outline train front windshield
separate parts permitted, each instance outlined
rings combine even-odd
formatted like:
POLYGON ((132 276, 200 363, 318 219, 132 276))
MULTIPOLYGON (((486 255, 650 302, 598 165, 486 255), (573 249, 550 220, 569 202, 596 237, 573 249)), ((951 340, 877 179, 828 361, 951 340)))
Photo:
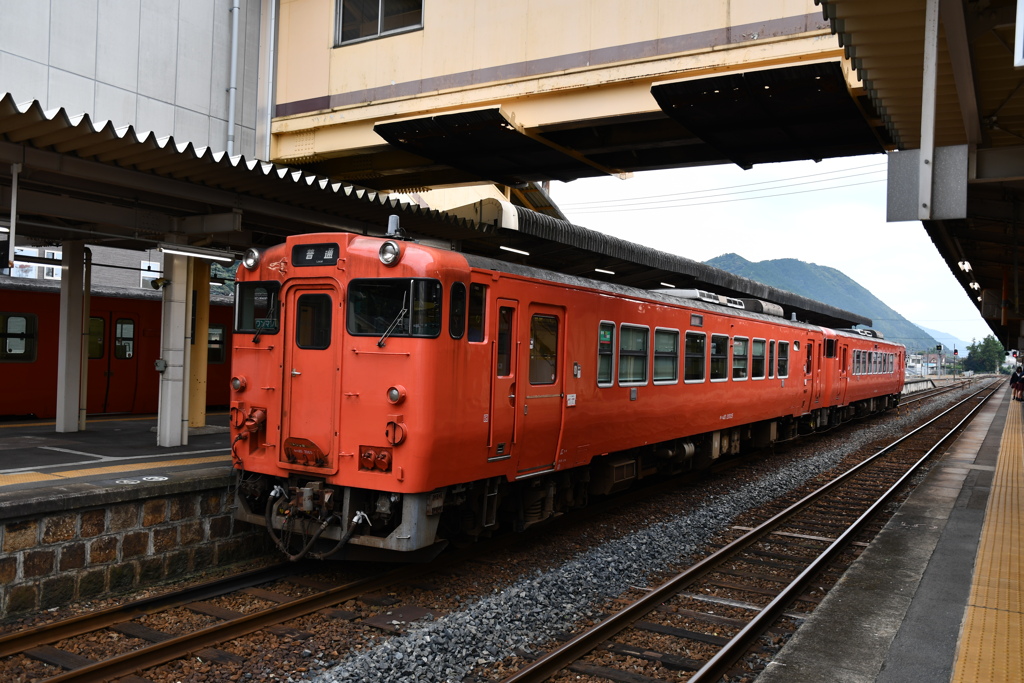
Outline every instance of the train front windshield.
POLYGON ((379 279, 359 279, 351 281, 348 292, 347 331, 354 335, 380 336, 386 333, 393 337, 436 337, 440 334, 442 315, 442 287, 439 281, 432 279, 383 278, 379 279))
POLYGON ((236 285, 235 300, 235 331, 240 333, 269 334, 277 334, 279 327, 279 314, 280 308, 278 300, 280 287, 279 283, 271 281, 242 282, 236 285))

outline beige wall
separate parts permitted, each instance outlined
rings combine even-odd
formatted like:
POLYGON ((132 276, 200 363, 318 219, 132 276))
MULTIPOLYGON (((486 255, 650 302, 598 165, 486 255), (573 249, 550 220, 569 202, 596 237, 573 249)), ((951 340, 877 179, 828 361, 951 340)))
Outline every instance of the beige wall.
POLYGON ((528 127, 658 109, 649 91, 653 81, 695 77, 728 70, 758 68, 838 56, 840 52, 814 0, 515 0, 424 0, 423 29, 334 48, 334 0, 282 0, 279 49, 275 159, 285 159, 382 144, 372 130, 373 121, 498 104, 507 107, 518 125, 528 127), (315 142, 304 131, 316 131, 315 142))

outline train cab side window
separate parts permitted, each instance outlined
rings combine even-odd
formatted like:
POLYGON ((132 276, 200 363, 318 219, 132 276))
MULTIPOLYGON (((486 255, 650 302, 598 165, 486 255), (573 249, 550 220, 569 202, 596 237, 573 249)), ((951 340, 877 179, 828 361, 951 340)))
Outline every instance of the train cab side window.
POLYGON ((769 342, 768 371, 768 379, 774 378, 775 374, 775 346, 776 342, 773 340, 769 342))
POLYGON ((129 319, 117 319, 115 323, 114 357, 118 359, 128 359, 132 358, 134 350, 135 332, 135 325, 133 320, 129 319))
POLYGON ((619 362, 619 372, 618 376, 620 385, 634 385, 647 384, 649 328, 627 325, 622 325, 620 329, 619 362))
POLYGON ((226 326, 219 324, 210 324, 208 331, 208 343, 207 360, 208 364, 224 364, 226 361, 226 326))
POLYGON ((729 375, 728 361, 729 359, 729 340, 728 336, 722 335, 712 335, 711 339, 710 360, 710 377, 711 381, 724 381, 728 379, 729 375))
POLYGON ((784 378, 788 377, 789 371, 789 342, 783 341, 778 342, 778 378, 784 378))
POLYGON ((703 333, 687 332, 685 336, 684 377, 684 382, 702 382, 705 378, 706 348, 706 335, 703 333))
POLYGON ((512 327, 515 309, 511 307, 500 307, 498 313, 497 351, 496 374, 500 377, 506 377, 511 375, 512 327))
POLYGON ((481 342, 485 340, 486 310, 486 300, 487 286, 479 283, 471 283, 469 291, 468 322, 468 342, 481 342))
POLYGON ((674 383, 678 381, 679 354, 679 332, 676 330, 656 329, 654 341, 653 378, 655 384, 663 384, 674 383))
POLYGON ((530 383, 535 385, 555 384, 557 375, 558 329, 558 318, 554 316, 536 314, 531 317, 530 344, 530 383))
POLYGON ((0 313, 0 362, 32 362, 36 360, 37 346, 37 316, 33 314, 9 313, 0 313))
POLYGON ((752 343, 752 352, 751 375, 752 379, 765 379, 765 360, 766 340, 762 339, 754 339, 752 343))
POLYGON ((104 357, 105 339, 105 322, 103 318, 93 317, 89 319, 88 330, 88 339, 87 346, 89 359, 98 359, 104 357))
POLYGON ((242 333, 257 333, 261 335, 272 335, 278 333, 280 317, 279 313, 280 309, 278 301, 280 284, 276 282, 242 282, 236 284, 235 303, 235 332, 242 333))
POLYGON ((332 313, 333 308, 331 295, 317 293, 315 294, 304 294, 299 297, 296 306, 295 340, 297 347, 305 349, 328 349, 331 343, 332 313))
POLYGON ((748 377, 748 355, 749 341, 747 338, 735 337, 733 340, 733 369, 732 376, 734 380, 746 380, 748 377))
POLYGON ((599 326, 598 343, 598 362, 597 381, 598 385, 603 387, 612 386, 614 378, 614 345, 615 325, 611 322, 601 322, 599 326))
POLYGON ((466 287, 464 283, 460 282, 454 282, 451 288, 450 295, 449 322, 449 334, 454 339, 460 339, 465 335, 466 313, 466 287))

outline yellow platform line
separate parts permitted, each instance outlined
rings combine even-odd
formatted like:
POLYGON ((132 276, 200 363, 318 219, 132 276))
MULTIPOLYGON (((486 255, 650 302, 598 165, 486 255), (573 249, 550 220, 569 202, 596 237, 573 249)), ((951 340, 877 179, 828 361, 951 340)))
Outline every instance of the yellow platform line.
POLYGON ((1024 435, 1021 403, 1011 402, 1001 441, 998 461, 988 502, 976 559, 971 592, 962 625, 952 683, 1008 683, 1018 681, 1024 668, 1024 601, 1022 580, 1024 541, 1024 510, 1022 496, 1024 485, 1024 435))
POLYGON ((222 455, 141 463, 133 462, 93 468, 85 468, 46 473, 30 471, 10 474, 0 474, 0 486, 24 483, 31 483, 43 481, 56 481, 100 474, 118 474, 180 466, 208 464, 222 462, 230 462, 230 455, 226 453, 222 455))

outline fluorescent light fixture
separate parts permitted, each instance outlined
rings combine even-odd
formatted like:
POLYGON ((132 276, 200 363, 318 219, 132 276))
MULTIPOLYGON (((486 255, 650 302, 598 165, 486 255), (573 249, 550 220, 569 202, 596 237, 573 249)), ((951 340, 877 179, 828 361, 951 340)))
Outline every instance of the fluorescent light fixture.
POLYGON ((669 283, 663 282, 658 283, 661 284, 663 286, 671 288, 675 288, 675 285, 673 285, 669 283))
POLYGON ((233 255, 227 252, 186 245, 180 245, 165 243, 160 243, 158 247, 161 252, 172 254, 232 263, 235 259, 233 255))
POLYGON ((526 251, 510 247, 499 245, 499 249, 526 256, 530 256, 530 253, 526 251))
POLYGON ((4 226, 0 226, 0 233, 8 233, 10 232, 9 228, 4 226))
POLYGON ((603 273, 604 274, 615 275, 615 272, 613 271, 608 270, 599 268, 594 268, 595 272, 603 273))

